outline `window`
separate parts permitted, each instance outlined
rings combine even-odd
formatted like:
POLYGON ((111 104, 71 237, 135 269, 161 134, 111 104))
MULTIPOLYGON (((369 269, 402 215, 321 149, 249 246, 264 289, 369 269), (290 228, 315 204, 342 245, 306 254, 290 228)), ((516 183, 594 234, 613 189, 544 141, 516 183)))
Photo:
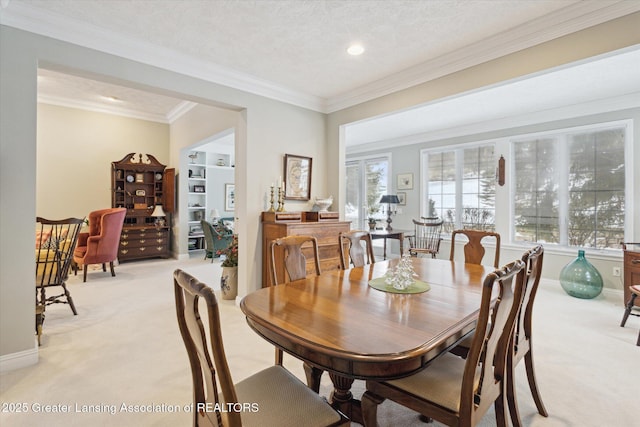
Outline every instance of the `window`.
POLYGON ((424 216, 432 217, 436 216, 444 219, 444 230, 449 231, 461 227, 490 230, 495 230, 495 181, 496 165, 493 144, 485 144, 474 147, 461 147, 456 149, 444 151, 424 151, 426 170, 427 183, 426 197, 427 205, 423 207, 424 216))
POLYGON ((513 174, 515 183, 513 201, 515 241, 551 243, 567 246, 594 248, 617 248, 624 237, 625 211, 625 149, 626 129, 624 125, 613 126, 609 125, 587 130, 568 130, 546 135, 542 138, 522 138, 513 141, 513 174))
POLYGON ((369 158, 357 159, 351 159, 346 162, 346 196, 345 219, 352 222, 352 228, 365 228, 365 220, 370 217, 378 219, 383 219, 382 211, 379 201, 384 193, 385 195, 388 187, 390 158, 386 155, 369 158))

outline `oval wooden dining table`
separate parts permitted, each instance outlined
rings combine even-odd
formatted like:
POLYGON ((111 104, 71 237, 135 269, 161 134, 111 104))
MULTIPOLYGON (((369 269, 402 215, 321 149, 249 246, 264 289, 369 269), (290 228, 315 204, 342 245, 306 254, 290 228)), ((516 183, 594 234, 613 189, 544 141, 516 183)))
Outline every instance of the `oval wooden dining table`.
POLYGON ((382 276, 399 262, 398 258, 351 269, 330 271, 286 284, 259 289, 243 298, 240 305, 250 327, 266 340, 304 362, 310 386, 319 387, 321 371, 328 371, 334 386, 331 403, 355 421, 361 421, 359 402, 353 398, 350 388, 355 379, 374 380, 386 380, 407 376, 424 368, 434 359, 451 348, 466 335, 474 330, 480 305, 482 283, 487 274, 495 270, 491 267, 429 258, 411 258, 417 278, 429 284, 431 289, 423 293, 403 294, 380 291, 369 286, 369 280, 382 276))

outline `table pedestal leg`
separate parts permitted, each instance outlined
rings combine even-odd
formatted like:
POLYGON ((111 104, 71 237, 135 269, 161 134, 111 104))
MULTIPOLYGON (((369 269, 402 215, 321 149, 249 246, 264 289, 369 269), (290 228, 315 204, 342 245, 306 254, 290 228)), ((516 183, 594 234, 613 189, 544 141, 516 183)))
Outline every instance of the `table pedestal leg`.
POLYGON ((330 378, 334 386, 334 390, 331 394, 330 398, 330 402, 333 407, 343 413, 353 422, 361 424, 363 423, 360 401, 354 398, 352 393, 350 390, 353 383, 354 379, 341 376, 331 373, 329 373, 330 378))

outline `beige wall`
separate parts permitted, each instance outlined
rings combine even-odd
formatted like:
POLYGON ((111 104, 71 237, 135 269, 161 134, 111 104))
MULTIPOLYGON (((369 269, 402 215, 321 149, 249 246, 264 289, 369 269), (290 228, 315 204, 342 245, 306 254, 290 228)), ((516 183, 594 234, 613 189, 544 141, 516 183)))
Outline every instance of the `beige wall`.
POLYGON ((111 207, 111 162, 118 161, 131 152, 151 154, 164 165, 169 162, 169 126, 165 124, 82 110, 38 103, 37 130, 36 198, 36 215, 51 219, 59 219, 71 217, 84 218, 90 211, 111 207))

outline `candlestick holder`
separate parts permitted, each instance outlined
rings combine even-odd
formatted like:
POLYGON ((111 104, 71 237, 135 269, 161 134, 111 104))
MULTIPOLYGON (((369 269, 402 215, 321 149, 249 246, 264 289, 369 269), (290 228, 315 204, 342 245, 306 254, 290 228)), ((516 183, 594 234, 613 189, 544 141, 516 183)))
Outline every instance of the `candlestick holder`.
POLYGON ((283 212, 285 211, 284 206, 284 192, 282 188, 279 188, 278 195, 278 207, 276 211, 279 212, 283 212))
POLYGON ((275 212, 275 205, 274 192, 274 188, 272 185, 270 188, 270 207, 268 211, 269 212, 275 212))

